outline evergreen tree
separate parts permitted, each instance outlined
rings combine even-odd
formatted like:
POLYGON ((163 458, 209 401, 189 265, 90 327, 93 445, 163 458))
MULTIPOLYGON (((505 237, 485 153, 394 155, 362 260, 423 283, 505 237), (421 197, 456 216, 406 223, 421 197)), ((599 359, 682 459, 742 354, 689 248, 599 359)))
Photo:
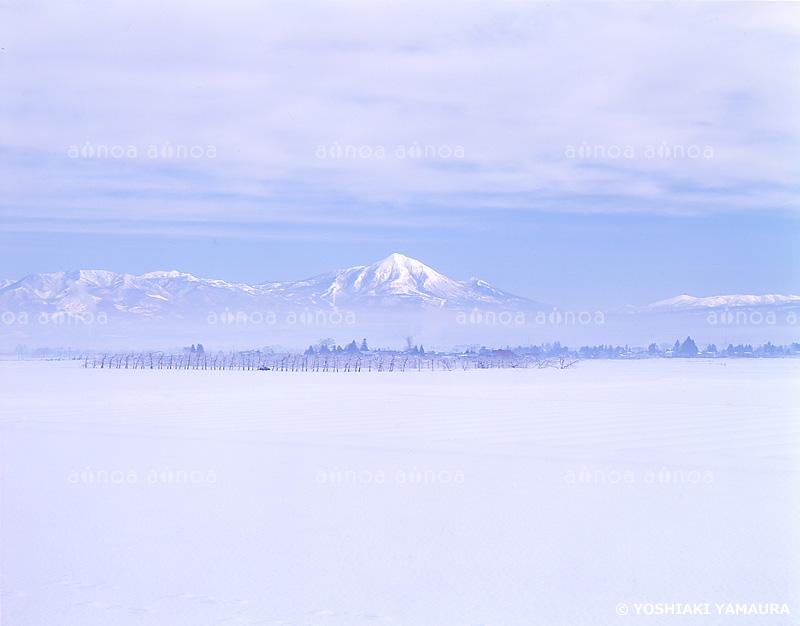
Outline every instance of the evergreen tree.
POLYGON ((362 352, 366 352, 369 351, 366 338, 365 337, 362 341, 360 349, 362 352))
POLYGON ((680 347, 680 355, 688 357, 696 357, 699 351, 695 343, 688 335, 686 339, 680 347))

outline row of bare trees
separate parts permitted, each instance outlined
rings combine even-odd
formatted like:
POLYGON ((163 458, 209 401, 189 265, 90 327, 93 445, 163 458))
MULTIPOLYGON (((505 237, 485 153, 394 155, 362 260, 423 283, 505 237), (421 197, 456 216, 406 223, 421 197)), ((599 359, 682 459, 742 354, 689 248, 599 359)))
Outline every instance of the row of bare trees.
POLYGON ((545 358, 534 355, 527 355, 514 357, 470 354, 426 355, 411 355, 403 353, 381 353, 338 355, 309 355, 292 353, 276 354, 262 353, 258 351, 205 353, 147 351, 143 352, 110 352, 84 355, 84 368, 106 369, 229 370, 295 372, 350 372, 438 371, 451 371, 457 369, 553 368, 564 369, 574 366, 579 359, 565 356, 545 358))

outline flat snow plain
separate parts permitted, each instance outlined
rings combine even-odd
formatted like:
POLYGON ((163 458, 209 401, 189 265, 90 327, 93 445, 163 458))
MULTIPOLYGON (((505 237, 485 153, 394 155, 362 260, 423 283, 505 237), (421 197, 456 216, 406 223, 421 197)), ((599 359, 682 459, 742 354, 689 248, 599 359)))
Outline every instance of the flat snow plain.
POLYGON ((2 623, 8 626, 132 626, 291 625, 504 626, 610 624, 800 624, 800 360, 778 360, 666 360, 582 362, 572 369, 381 373, 307 373, 83 369, 80 362, 0 362, 2 433, 2 623), (714 603, 787 603, 791 616, 718 615, 714 603), (650 603, 710 603, 711 615, 643 615, 634 606, 650 603))

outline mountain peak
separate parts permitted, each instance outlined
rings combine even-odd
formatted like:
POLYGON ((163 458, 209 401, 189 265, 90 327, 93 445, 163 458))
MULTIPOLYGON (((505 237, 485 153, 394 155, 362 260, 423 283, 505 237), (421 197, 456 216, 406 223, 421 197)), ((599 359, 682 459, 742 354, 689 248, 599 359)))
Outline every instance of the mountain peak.
POLYGON ((443 276, 419 261, 398 253, 393 253, 384 259, 368 266, 356 267, 338 272, 334 281, 327 290, 325 295, 331 298, 341 297, 347 294, 354 297, 366 296, 370 297, 403 296, 420 297, 424 299, 431 298, 439 304, 459 291, 459 284, 443 276))
POLYGON ((389 272, 395 277, 409 274, 417 278, 424 276, 442 276, 429 267, 417 260, 398 253, 393 253, 384 259, 364 269, 373 270, 377 273, 389 272))
POLYGON ((394 263, 401 264, 409 260, 414 260, 402 254, 396 252, 391 254, 382 261, 385 262, 389 262, 394 263))
POLYGON ((176 270, 170 270, 168 271, 155 271, 143 274, 138 278, 149 279, 157 279, 166 278, 168 279, 183 278, 187 280, 198 280, 195 276, 176 270))

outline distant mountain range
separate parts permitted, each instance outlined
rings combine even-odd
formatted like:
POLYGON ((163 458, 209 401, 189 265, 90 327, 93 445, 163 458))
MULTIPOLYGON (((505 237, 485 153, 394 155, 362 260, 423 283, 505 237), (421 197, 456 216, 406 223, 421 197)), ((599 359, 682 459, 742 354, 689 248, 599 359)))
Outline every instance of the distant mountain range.
POLYGON ((791 295, 787 296, 770 294, 761 296, 753 295, 729 295, 706 297, 700 298, 687 295, 683 295, 660 301, 641 307, 628 307, 627 312, 632 313, 648 313, 690 311, 731 307, 779 307, 800 305, 800 296, 791 295))
POLYGON ((396 253, 374 264, 335 271, 299 281, 285 282, 269 282, 253 285, 200 278, 176 271, 158 271, 137 276, 101 270, 85 270, 29 275, 20 280, 0 282, 0 309, 18 312, 57 314, 111 313, 152 318, 185 317, 222 308, 255 310, 295 308, 373 308, 377 307, 448 308, 479 307, 525 309, 548 306, 498 289, 477 278, 461 281, 452 280, 418 261, 396 253))
POLYGON ((297 347, 330 335, 349 341, 363 336, 395 346, 410 335, 441 346, 480 342, 497 345, 552 341, 589 343, 670 341, 690 335, 706 341, 795 341, 799 338, 796 332, 800 295, 735 295, 700 298, 684 295, 639 307, 630 306, 619 312, 567 311, 501 290, 477 278, 459 281, 446 277, 417 260, 395 253, 375 264, 328 272, 302 281, 266 282, 256 285, 201 278, 176 271, 157 271, 137 276, 101 270, 80 270, 29 275, 19 280, 0 280, 0 349, 9 349, 19 344, 100 346, 119 345, 187 345, 196 341, 255 346, 282 343, 297 347), (710 313, 736 308, 736 317, 710 313))

